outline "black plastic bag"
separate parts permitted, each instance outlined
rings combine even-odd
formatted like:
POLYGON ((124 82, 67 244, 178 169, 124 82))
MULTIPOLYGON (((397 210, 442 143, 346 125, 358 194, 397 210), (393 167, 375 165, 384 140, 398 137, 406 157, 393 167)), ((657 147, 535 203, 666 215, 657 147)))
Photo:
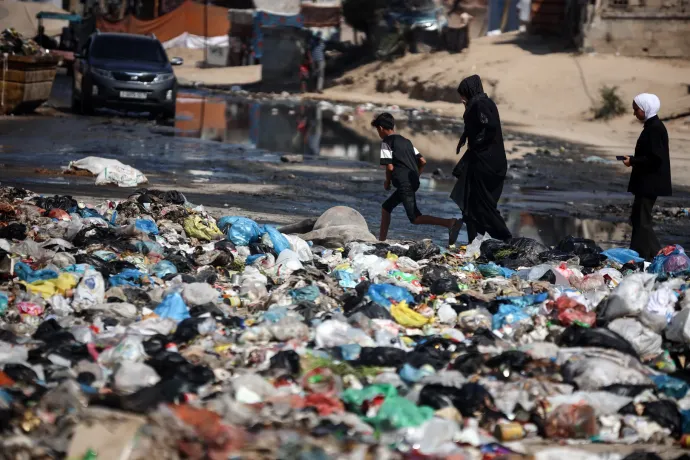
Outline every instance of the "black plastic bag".
POLYGON ((622 460, 664 460, 660 456, 654 453, 650 452, 641 451, 637 451, 627 456, 622 460))
POLYGON ((494 261, 496 258, 496 253, 500 251, 511 249, 512 247, 502 241, 493 239, 489 239, 482 242, 480 248, 480 258, 489 261, 494 261))
POLYGON ((300 356, 293 350, 286 350, 276 353, 270 360, 270 369, 277 370, 275 369, 285 370, 289 374, 293 376, 298 376, 300 373, 300 356))
POLYGON ((620 396, 629 397, 633 398, 637 396, 643 392, 650 389, 655 391, 656 387, 653 385, 636 385, 618 384, 614 384, 605 387, 601 387, 600 391, 604 391, 620 396))
POLYGON ((61 196, 55 195, 52 197, 39 197, 34 200, 34 204, 39 207, 47 211, 54 209, 61 209, 67 211, 78 206, 78 202, 70 196, 61 196))
POLYGON ((507 379, 515 372, 522 372, 527 364, 528 364, 533 360, 530 356, 523 352, 516 350, 510 350, 491 358, 486 362, 486 366, 497 372, 495 374, 501 379, 507 379))
POLYGON ((350 364, 357 366, 391 367, 399 368, 404 363, 407 356, 407 352, 401 349, 393 347, 363 347, 357 360, 351 361, 350 364))
POLYGON ((447 279, 452 277, 452 275, 447 267, 439 265, 434 264, 430 264, 425 267, 421 270, 422 278, 422 284, 425 286, 431 286, 436 282, 443 279, 447 279))
POLYGON ((413 367, 418 369, 426 365, 430 365, 438 371, 446 367, 450 361, 451 357, 451 353, 441 349, 433 348, 429 348, 422 351, 414 351, 407 354, 406 359, 406 363, 413 367))
POLYGON ((452 277, 437 280, 432 284, 430 289, 431 293, 437 295, 441 295, 447 293, 456 293, 461 291, 458 285, 457 279, 451 276, 452 277))
POLYGON ((681 437, 682 433, 682 417, 675 402, 670 400, 658 400, 639 404, 631 403, 622 408, 619 413, 624 414, 641 415, 649 418, 656 422, 661 426, 670 429, 673 437, 677 439, 681 437), (642 413, 640 414, 636 408, 642 406, 642 413))
POLYGON ((539 281, 545 281, 550 283, 551 284, 555 284, 556 282, 556 275, 554 271, 550 269, 549 268, 540 279, 539 277, 539 281))
POLYGON ((636 352, 632 345, 617 333, 604 328, 594 328, 596 329, 583 328, 574 325, 565 329, 559 338, 557 344, 562 347, 596 347, 614 349, 632 356, 638 357, 636 352))
POLYGON ((466 383, 460 389, 434 384, 426 385, 420 392, 418 405, 427 405, 436 409, 447 407, 449 402, 465 417, 473 417, 481 419, 492 418, 498 418, 503 415, 496 409, 493 398, 489 392, 481 385, 477 383, 466 383))
POLYGON ((575 254, 582 257, 585 254, 600 254, 602 250, 593 240, 578 237, 568 236, 559 242, 556 248, 561 251, 571 254, 575 254))
POLYGON ((173 342, 180 344, 189 342, 195 338, 200 335, 198 329, 198 325, 204 322, 207 318, 192 317, 185 319, 178 324, 175 331, 173 335, 173 342))
POLYGON ((11 240, 24 240, 26 237, 27 229, 25 225, 17 222, 13 222, 8 225, 4 227, 0 228, 0 238, 11 240))
POLYGON ((407 252, 406 256, 413 260, 417 261, 431 258, 436 255, 440 254, 440 248, 436 245, 430 240, 424 240, 411 245, 407 252))
POLYGON ((484 362, 483 356, 477 351, 473 350, 458 356, 451 365, 451 369, 459 371, 466 377, 473 375, 479 372, 484 362))
POLYGON ((584 254, 580 256, 580 265, 586 268, 593 268, 601 266, 608 258, 602 254, 591 253, 589 254, 584 254))
POLYGON ((533 264, 538 263, 540 254, 550 249, 543 244, 533 239, 524 237, 514 238, 507 241, 507 243, 510 247, 520 251, 520 257, 528 260, 533 264))
POLYGON ((32 383, 36 381, 38 377, 34 370, 29 367, 22 364, 14 363, 5 364, 3 371, 8 377, 17 382, 28 383, 32 383))
POLYGON ((357 313, 361 313, 371 319, 380 319, 393 320, 393 318, 389 311, 385 308, 379 305, 374 302, 360 302, 357 306, 351 309, 345 313, 347 317, 351 317, 357 313))
POLYGON ((572 255, 566 252, 557 249, 548 250, 543 252, 539 254, 539 260, 543 262, 554 261, 563 262, 568 260, 572 258, 572 255))

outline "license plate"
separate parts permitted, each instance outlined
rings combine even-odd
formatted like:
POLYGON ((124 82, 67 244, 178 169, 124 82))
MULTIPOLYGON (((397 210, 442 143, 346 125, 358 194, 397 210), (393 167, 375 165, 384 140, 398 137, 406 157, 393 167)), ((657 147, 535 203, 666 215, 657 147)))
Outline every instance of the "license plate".
POLYGON ((120 98, 133 99, 146 99, 147 97, 147 93, 143 92, 139 92, 121 91, 120 94, 120 98))

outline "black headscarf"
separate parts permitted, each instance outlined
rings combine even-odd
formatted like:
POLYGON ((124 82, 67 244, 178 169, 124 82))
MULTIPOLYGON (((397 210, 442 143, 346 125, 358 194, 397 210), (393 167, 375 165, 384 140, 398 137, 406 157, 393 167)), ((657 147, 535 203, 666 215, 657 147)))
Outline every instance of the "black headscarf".
POLYGON ((472 100, 475 96, 479 95, 484 94, 483 86, 481 80, 479 76, 475 74, 466 78, 462 80, 457 90, 460 95, 467 99, 468 102, 472 100))

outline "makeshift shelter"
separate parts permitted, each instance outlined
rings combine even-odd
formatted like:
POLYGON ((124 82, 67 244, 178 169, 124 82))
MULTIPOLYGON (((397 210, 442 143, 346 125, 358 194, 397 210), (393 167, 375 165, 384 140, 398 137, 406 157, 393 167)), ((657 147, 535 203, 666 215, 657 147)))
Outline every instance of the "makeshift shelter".
MULTIPOLYGON (((2 1, 0 4, 0 31, 9 28, 13 28, 22 35, 28 38, 36 37, 38 26, 38 20, 35 16, 40 12, 45 11, 66 14, 70 13, 50 3, 41 3, 17 1, 2 1)), ((69 23, 65 20, 45 19, 43 22, 47 36, 56 36, 60 35, 64 27, 68 27, 69 23)))
MULTIPOLYGON (((286 15, 264 11, 256 11, 254 17, 254 34, 252 43, 255 57, 257 59, 262 60, 264 56, 264 50, 265 46, 264 39, 264 29, 273 27, 302 29, 304 21, 301 14, 290 15, 286 15)), ((299 68, 299 63, 296 67, 299 68)))
POLYGON ((146 21, 139 20, 132 15, 128 15, 120 21, 112 22, 100 17, 97 28, 104 32, 119 32, 145 35, 154 33, 166 48, 174 47, 201 48, 207 45, 217 47, 228 46, 228 34, 230 30, 227 9, 211 5, 207 6, 187 0, 182 5, 168 13, 155 19, 146 21))

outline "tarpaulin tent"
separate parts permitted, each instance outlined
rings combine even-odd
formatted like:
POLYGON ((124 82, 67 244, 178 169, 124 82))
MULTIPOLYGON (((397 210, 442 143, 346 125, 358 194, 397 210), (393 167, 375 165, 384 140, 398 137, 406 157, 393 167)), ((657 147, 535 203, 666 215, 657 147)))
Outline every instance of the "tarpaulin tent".
POLYGON ((301 12, 304 18, 304 26, 309 28, 314 27, 318 28, 331 27, 339 27, 341 20, 341 9, 340 5, 323 5, 316 3, 303 3, 301 6, 301 12))
POLYGON ((185 1, 181 6, 168 13, 153 20, 143 21, 129 15, 119 22, 111 22, 101 18, 98 22, 97 28, 104 32, 118 32, 139 34, 143 35, 154 34, 166 47, 181 46, 196 48, 203 47, 206 42, 211 46, 227 46, 227 39, 230 26, 227 13, 227 9, 211 5, 207 6, 189 1, 185 1), (204 17, 205 13, 207 17, 207 24, 205 24, 204 17))
MULTIPOLYGON (((2 1, 0 4, 0 31, 9 28, 13 28, 22 35, 28 38, 36 37, 38 26, 38 20, 35 16, 42 11, 68 14, 70 13, 58 7, 51 3, 42 3, 15 1, 2 1)), ((69 23, 65 20, 45 19, 43 22, 47 36, 55 36, 60 35, 64 27, 68 27, 69 23)))

